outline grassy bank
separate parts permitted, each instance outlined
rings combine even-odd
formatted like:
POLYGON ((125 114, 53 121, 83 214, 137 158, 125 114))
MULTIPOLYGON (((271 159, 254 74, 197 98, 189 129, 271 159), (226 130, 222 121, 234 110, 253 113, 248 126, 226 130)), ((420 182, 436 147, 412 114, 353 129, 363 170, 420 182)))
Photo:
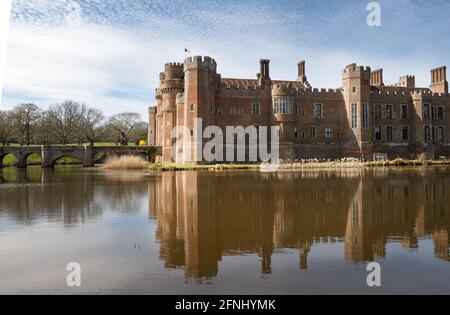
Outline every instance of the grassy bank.
POLYGON ((364 166, 371 167, 406 167, 427 166, 450 165, 450 160, 412 160, 398 159, 397 159, 389 161, 369 162, 364 163, 364 166))
POLYGON ((205 165, 186 165, 175 163, 157 163, 155 164, 151 164, 150 167, 151 170, 160 171, 172 171, 195 170, 210 170, 214 171, 225 170, 260 170, 260 164, 227 164, 205 165))
POLYGON ((450 165, 450 160, 438 160, 434 161, 426 160, 408 160, 398 159, 390 161, 376 162, 363 162, 358 160, 346 159, 333 161, 300 161, 289 163, 284 163, 274 166, 267 164, 241 164, 195 165, 185 165, 174 163, 158 163, 149 165, 149 169, 157 171, 174 171, 197 170, 208 170, 212 171, 233 170, 309 170, 322 170, 345 169, 356 169, 382 167, 404 167, 441 166, 450 165))

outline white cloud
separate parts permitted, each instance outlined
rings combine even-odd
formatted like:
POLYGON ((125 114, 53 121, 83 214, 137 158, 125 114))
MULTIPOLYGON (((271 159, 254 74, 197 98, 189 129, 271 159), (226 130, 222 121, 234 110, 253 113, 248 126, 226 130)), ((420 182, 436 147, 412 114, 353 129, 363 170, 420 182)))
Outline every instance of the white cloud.
POLYGON ((0 105, 2 102, 3 83, 4 77, 4 70, 6 59, 6 50, 8 39, 9 23, 10 19, 11 5, 11 0, 5 0, 0 2, 0 105))
MULTIPOLYGON (((296 64, 299 59, 306 59, 309 81, 316 87, 338 87, 341 83, 341 71, 347 64, 355 62, 385 69, 385 83, 395 83, 402 74, 417 74, 417 83, 426 87, 429 83, 429 69, 446 61, 447 55, 439 56, 440 51, 416 45, 404 49, 405 42, 411 42, 410 38, 402 35, 402 29, 387 16, 383 19, 384 27, 378 31, 368 28, 365 23, 366 13, 365 6, 350 8, 348 2, 324 5, 315 9, 291 10, 260 1, 249 4, 238 1, 224 1, 152 0, 117 0, 113 1, 91 0, 78 1, 74 0, 14 0, 5 82, 5 96, 1 107, 11 107, 21 102, 33 101, 44 107, 68 98, 72 98, 102 109, 109 115, 127 110, 141 113, 145 119, 147 107, 154 104, 154 90, 158 85, 158 75, 167 61, 182 61, 184 47, 190 48, 194 54, 209 55, 217 59, 219 71, 224 77, 242 77, 253 78, 259 69, 258 58, 271 58, 271 76, 275 79, 296 79, 296 64), (389 31, 395 31, 395 36, 389 36, 389 31), (398 51, 402 53, 392 57, 398 51)), ((405 0, 388 11, 397 12, 399 6, 409 7, 405 21, 412 22, 419 11, 405 0)))
POLYGON ((151 103, 152 91, 151 87, 156 85, 155 75, 152 70, 157 64, 151 64, 151 51, 155 49, 147 44, 137 42, 124 34, 120 34, 114 29, 87 26, 50 28, 43 26, 13 25, 10 36, 8 61, 6 71, 5 89, 12 95, 21 95, 22 101, 33 100, 46 105, 70 98, 85 102, 92 106, 101 108, 109 113, 115 113, 126 110, 134 111, 144 114, 146 109, 151 103))

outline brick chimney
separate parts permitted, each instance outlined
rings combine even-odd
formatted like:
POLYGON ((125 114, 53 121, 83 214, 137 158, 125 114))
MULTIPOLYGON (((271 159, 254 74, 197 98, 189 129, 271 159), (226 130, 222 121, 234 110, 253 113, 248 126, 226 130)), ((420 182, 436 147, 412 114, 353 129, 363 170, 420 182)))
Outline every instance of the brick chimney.
POLYGON ((370 86, 384 86, 383 79, 383 69, 378 69, 371 72, 370 86))
POLYGON ((270 80, 270 73, 269 68, 270 60, 265 59, 261 59, 260 62, 260 70, 261 78, 265 80, 270 80))
POLYGON ((303 60, 299 62, 297 66, 298 66, 298 76, 297 81, 303 82, 307 81, 305 66, 305 61, 303 60))
POLYGON ((431 87, 430 85, 431 90, 435 93, 448 93, 448 82, 446 76, 446 66, 441 66, 443 67, 436 68, 431 70, 431 87))

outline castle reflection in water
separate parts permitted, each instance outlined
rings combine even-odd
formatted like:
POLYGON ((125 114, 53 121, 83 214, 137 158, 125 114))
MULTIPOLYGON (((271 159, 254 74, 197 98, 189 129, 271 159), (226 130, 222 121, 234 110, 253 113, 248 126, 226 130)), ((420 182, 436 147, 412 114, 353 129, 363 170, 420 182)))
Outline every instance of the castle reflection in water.
POLYGON ((157 237, 160 242, 161 257, 169 268, 185 267, 186 277, 214 277, 218 272, 218 264, 223 256, 244 253, 256 253, 261 257, 262 273, 271 273, 271 257, 276 249, 297 249, 299 254, 299 268, 308 269, 308 255, 312 247, 320 243, 345 242, 345 259, 351 262, 373 261, 376 256, 386 257, 386 246, 388 242, 401 242, 405 249, 412 250, 419 248, 419 238, 433 238, 435 246, 435 254, 438 259, 449 261, 449 236, 450 218, 448 198, 450 194, 450 179, 446 172, 441 174, 437 171, 432 174, 409 173, 398 176, 381 172, 370 172, 362 177, 360 172, 343 174, 311 173, 243 174, 216 176, 194 173, 162 174, 161 181, 149 187, 151 214, 158 219, 157 237))
POLYGON ((368 171, 277 173, 239 172, 185 172, 156 174, 152 176, 106 176, 91 172, 84 173, 82 180, 76 177, 44 172, 38 175, 22 174, 3 174, 2 183, 22 182, 33 183, 21 186, 16 196, 5 189, 0 189, 0 215, 31 224, 35 218, 47 217, 70 226, 85 224, 101 215, 104 209, 132 213, 148 207, 149 217, 157 220, 156 237, 160 247, 160 257, 166 268, 184 268, 186 278, 208 278, 217 276, 222 257, 249 254, 259 254, 262 274, 272 273, 272 256, 280 250, 298 250, 300 269, 307 269, 310 250, 318 244, 344 244, 346 260, 353 263, 372 261, 378 257, 388 257, 387 243, 401 243, 406 250, 418 250, 422 239, 433 239, 435 258, 449 262, 450 192, 449 169, 434 168, 414 171, 390 171, 376 170, 368 171))

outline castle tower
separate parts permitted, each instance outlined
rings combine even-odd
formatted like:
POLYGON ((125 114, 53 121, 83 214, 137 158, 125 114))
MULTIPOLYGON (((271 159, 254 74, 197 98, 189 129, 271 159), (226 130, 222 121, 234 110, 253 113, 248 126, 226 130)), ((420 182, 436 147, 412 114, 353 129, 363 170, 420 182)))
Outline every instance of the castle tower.
POLYGON ((163 161, 170 162, 174 160, 172 156, 172 147, 175 143, 175 139, 172 139, 172 131, 176 126, 176 109, 177 111, 176 100, 177 94, 184 91, 184 68, 182 64, 178 63, 169 63, 165 65, 165 72, 160 74, 161 85, 157 92, 157 100, 159 100, 159 108, 157 109, 158 123, 160 130, 156 131, 159 139, 158 145, 162 146, 163 150, 163 161))
POLYGON ((196 56, 187 58, 184 65, 185 76, 184 97, 184 121, 183 126, 187 127, 190 131, 190 136, 183 140, 184 144, 183 151, 183 163, 190 164, 196 164, 202 162, 201 153, 203 146, 203 140, 202 138, 203 128, 196 129, 195 119, 201 118, 203 126, 215 125, 215 96, 217 81, 217 65, 214 59, 207 57, 196 56))
MULTIPOLYGON (((354 140, 358 147, 360 154, 369 157, 372 153, 372 117, 370 108, 370 83, 372 76, 370 67, 357 66, 356 64, 349 64, 343 72, 342 76, 343 82, 343 93, 345 104, 345 112, 348 123, 348 128, 344 129, 345 138, 354 140)), ((377 80, 380 81, 380 72, 376 76, 377 80)))
POLYGON ((431 87, 430 85, 431 90, 435 93, 448 93, 448 82, 446 76, 446 66, 445 66, 437 68, 431 70, 431 87))
POLYGON ((156 123, 157 107, 149 107, 148 112, 149 110, 149 115, 148 134, 148 145, 152 146, 156 145, 157 134, 156 125, 157 127, 156 123))

